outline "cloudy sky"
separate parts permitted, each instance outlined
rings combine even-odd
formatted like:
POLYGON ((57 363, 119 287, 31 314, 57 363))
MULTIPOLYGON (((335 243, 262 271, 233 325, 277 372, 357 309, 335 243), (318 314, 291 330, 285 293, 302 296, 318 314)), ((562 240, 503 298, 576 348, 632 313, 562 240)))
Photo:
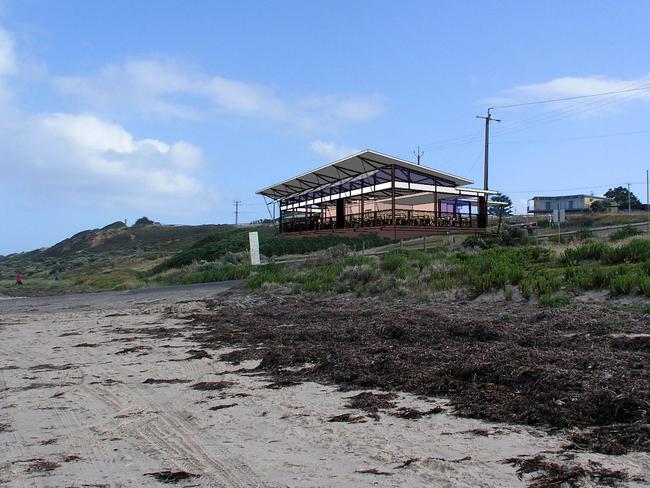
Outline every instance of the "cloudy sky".
POLYGON ((234 221, 232 200, 241 200, 244 221, 269 216, 263 200, 253 193, 264 187, 359 149, 370 148, 411 160, 415 146, 423 148, 425 165, 482 181, 482 121, 474 117, 490 107, 601 93, 622 92, 563 102, 496 109, 493 113, 503 121, 493 127, 491 186, 510 195, 521 212, 533 194, 596 193, 627 182, 645 202, 645 169, 650 166, 650 85, 650 3, 645 1, 458 2, 454 1, 191 2, 155 1, 0 1, 0 207, 2 211, 0 255, 50 245, 78 231, 144 215, 165 223, 218 223, 234 221))

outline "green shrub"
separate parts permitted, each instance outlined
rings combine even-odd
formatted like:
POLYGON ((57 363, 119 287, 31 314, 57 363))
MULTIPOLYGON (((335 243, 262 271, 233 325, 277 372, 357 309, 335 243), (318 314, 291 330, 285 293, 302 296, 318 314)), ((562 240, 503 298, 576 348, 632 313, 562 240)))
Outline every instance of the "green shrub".
POLYGON ((494 237, 482 235, 474 234, 468 237, 463 241, 462 246, 465 248, 488 249, 494 247, 498 243, 498 239, 494 237))
POLYGON ((643 233, 635 227, 631 225, 627 225, 623 227, 609 235, 609 239, 612 241, 620 240, 637 235, 643 233))
POLYGON ((645 274, 646 275, 650 276, 650 259, 646 260, 640 264, 640 272, 645 274))
POLYGON ((206 270, 191 272, 183 272, 177 275, 171 275, 163 280, 169 284, 185 284, 202 283, 235 280, 247 278, 250 275, 252 266, 248 265, 227 265, 206 270))
POLYGON ((488 250, 475 253, 460 253, 455 257, 458 264, 458 274, 461 283, 468 287, 471 296, 477 296, 492 289, 502 289, 507 285, 517 285, 527 274, 527 269, 536 263, 542 263, 550 260, 550 250, 538 246, 516 247, 496 247, 488 250))
POLYGON ((609 290, 612 295, 625 295, 630 294, 637 281, 637 276, 633 273, 628 271, 623 274, 618 275, 612 278, 610 282, 609 290))
POLYGON ((559 295, 545 294, 539 297, 539 304, 546 307, 555 308, 560 308, 569 305, 571 302, 571 297, 564 295, 559 295))
POLYGON ((638 277, 638 284, 640 293, 648 297, 650 297, 650 276, 643 276, 643 275, 638 277))
POLYGON ((247 281, 247 286, 250 288, 260 288, 265 283, 288 283, 294 281, 296 277, 296 273, 289 272, 279 265, 270 264, 264 266, 256 267, 255 271, 247 281))
POLYGON ((550 269, 546 268, 535 268, 521 281, 520 286, 521 291, 524 297, 528 299, 535 294, 539 296, 551 294, 559 290, 562 284, 562 278, 557 273, 550 269))
POLYGON ((612 272, 600 265, 595 265, 591 266, 580 266, 582 267, 570 266, 565 269, 564 276, 567 287, 575 291, 586 290, 600 289, 608 287, 611 279, 612 272))
POLYGON ((394 251, 388 253, 384 255, 381 264, 381 268, 386 271, 393 273, 403 266, 405 266, 407 262, 407 258, 406 254, 402 251, 394 251))
POLYGON ((601 261, 609 264, 632 263, 638 263, 650 260, 650 240, 634 239, 627 243, 617 247, 612 247, 602 256, 601 261))
POLYGON ((588 242, 572 248, 567 248, 561 256, 560 261, 566 264, 576 264, 582 261, 589 260, 599 260, 611 249, 606 245, 599 242, 588 242))

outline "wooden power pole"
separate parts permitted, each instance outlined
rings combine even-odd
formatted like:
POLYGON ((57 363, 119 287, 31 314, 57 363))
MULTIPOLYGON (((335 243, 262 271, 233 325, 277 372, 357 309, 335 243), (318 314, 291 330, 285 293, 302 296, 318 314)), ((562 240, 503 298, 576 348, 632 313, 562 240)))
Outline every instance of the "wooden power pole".
POLYGON ((497 122, 501 122, 501 120, 491 117, 491 108, 488 108, 487 112, 487 116, 475 116, 485 120, 485 130, 484 153, 484 190, 489 190, 488 184, 489 162, 489 134, 490 122, 494 121, 497 122))

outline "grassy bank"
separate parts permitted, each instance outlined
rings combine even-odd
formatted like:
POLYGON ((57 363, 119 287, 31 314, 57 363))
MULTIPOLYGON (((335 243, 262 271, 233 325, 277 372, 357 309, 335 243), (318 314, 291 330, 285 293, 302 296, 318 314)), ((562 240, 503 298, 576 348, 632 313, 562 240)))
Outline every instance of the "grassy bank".
POLYGON ((271 265, 255 270, 247 282, 249 287, 255 289, 275 284, 290 285, 294 291, 370 294, 390 292, 415 294, 423 297, 439 291, 456 289, 465 290, 471 299, 487 292, 502 291, 507 299, 518 293, 527 299, 537 297, 548 306, 561 306, 570 303, 570 293, 594 290, 608 290, 611 295, 626 295, 635 294, 650 297, 650 241, 637 239, 618 246, 595 242, 585 243, 558 253, 548 247, 534 246, 511 247, 499 246, 484 250, 455 252, 443 249, 428 252, 399 250, 377 257, 350 255, 329 255, 326 251, 317 264, 287 266, 271 265))

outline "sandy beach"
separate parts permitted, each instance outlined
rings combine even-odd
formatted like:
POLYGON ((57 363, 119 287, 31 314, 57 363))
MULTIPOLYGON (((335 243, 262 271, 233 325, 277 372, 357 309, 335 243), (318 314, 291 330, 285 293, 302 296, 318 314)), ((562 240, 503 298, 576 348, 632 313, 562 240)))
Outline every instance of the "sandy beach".
MULTIPOLYGON (((187 325, 190 315, 205 311, 203 299, 232 300, 232 295, 221 298, 229 283, 153 290, 0 301, 0 484, 13 487, 34 486, 102 487, 161 486, 174 480, 177 486, 233 487, 420 486, 463 487, 526 486, 527 481, 518 477, 515 467, 502 461, 513 457, 544 452, 557 453, 566 439, 528 426, 491 423, 453 416, 447 401, 399 393, 388 411, 373 415, 344 406, 360 391, 340 391, 334 386, 310 382, 284 387, 275 386, 268 377, 250 371, 258 362, 249 360, 235 365, 218 358, 234 350, 214 344, 210 349, 189 339, 187 325), (416 419, 400 418, 389 413, 403 407, 438 412, 416 419), (333 416, 351 414, 353 422, 331 422, 333 416)), ((596 461, 610 469, 625 469, 631 478, 640 478, 650 473, 650 457, 646 452, 612 456, 585 452, 576 454, 577 461, 596 461)), ((624 486, 649 486, 641 481, 629 481, 624 486)))

